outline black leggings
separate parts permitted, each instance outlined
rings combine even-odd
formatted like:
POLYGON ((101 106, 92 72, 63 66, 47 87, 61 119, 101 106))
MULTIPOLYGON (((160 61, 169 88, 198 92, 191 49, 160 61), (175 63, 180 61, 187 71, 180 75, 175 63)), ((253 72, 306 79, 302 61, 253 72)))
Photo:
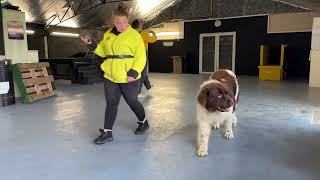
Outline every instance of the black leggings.
POLYGON ((151 89, 151 84, 149 80, 147 73, 146 75, 141 77, 141 81, 139 91, 140 94, 141 92, 143 84, 145 86, 147 90, 151 89))
POLYGON ((145 86, 147 90, 151 89, 151 85, 150 81, 148 77, 147 69, 147 65, 146 65, 141 74, 141 82, 139 90, 139 95, 141 92, 143 84, 145 86))
POLYGON ((117 114, 118 110, 118 107, 120 100, 122 94, 124 98, 127 103, 131 109, 135 114, 137 117, 139 121, 143 121, 145 118, 145 112, 144 108, 140 102, 138 100, 139 86, 140 88, 141 81, 140 79, 130 83, 115 83, 107 79, 105 79, 104 86, 105 96, 107 105, 106 106, 105 115, 105 119, 104 128, 112 130, 113 125, 116 119, 117 114))

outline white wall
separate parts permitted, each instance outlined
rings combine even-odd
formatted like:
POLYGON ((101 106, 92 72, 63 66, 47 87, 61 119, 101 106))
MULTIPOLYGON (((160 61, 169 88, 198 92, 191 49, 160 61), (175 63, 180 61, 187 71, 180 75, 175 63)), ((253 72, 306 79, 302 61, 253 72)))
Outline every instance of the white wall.
POLYGON ((166 23, 162 26, 164 27, 154 28, 150 29, 156 33, 163 32, 179 32, 179 35, 160 36, 157 36, 157 39, 160 40, 168 40, 183 39, 184 37, 184 23, 183 21, 179 21, 179 22, 166 23))
POLYGON ((305 12, 303 13, 292 13, 278 14, 270 15, 269 17, 269 21, 268 32, 272 33, 293 32, 304 32, 308 31, 310 32, 312 31, 313 19, 315 17, 320 16, 320 14, 319 13, 309 12, 305 12))

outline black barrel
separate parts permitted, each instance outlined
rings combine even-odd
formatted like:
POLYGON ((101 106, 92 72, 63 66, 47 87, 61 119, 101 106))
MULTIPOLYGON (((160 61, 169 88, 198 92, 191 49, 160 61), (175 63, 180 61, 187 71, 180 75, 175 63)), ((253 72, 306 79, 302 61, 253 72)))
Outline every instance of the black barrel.
POLYGON ((1 107, 13 104, 15 103, 15 97, 14 86, 13 75, 11 67, 11 61, 9 60, 0 60, 0 107, 1 107), (9 90, 8 88, 9 86, 9 90))

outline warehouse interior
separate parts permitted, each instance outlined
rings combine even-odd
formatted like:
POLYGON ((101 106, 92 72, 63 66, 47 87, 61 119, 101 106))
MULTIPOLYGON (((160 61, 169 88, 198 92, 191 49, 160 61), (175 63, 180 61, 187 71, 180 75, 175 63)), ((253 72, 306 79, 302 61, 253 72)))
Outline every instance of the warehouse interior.
MULTIPOLYGON (((3 179, 13 180, 28 179, 151 179, 159 180, 166 179, 262 179, 319 180, 320 157, 318 154, 320 146, 316 139, 320 132, 320 33, 320 1, 316 0, 123 0, 50 0, 34 1, 6 0, 1 2, 0 26, 0 141, 2 145, 0 149, 0 172, 3 179), (138 18, 144 22, 143 29, 147 32, 154 32, 157 38, 156 42, 148 44, 147 55, 147 68, 152 87, 148 95, 138 98, 144 108, 150 127, 145 134, 138 136, 134 134, 138 119, 122 97, 113 131, 113 141, 99 146, 93 143, 103 125, 106 106, 104 90, 105 86, 105 78, 93 50, 79 40, 82 34, 90 34, 95 41, 103 39, 105 33, 114 27, 112 12, 120 3, 129 7, 129 23, 138 18), (234 129, 235 138, 230 140, 223 138, 224 127, 211 132, 209 144, 209 154, 204 157, 197 157, 197 94, 202 83, 208 79, 217 69, 229 69, 235 73, 239 82, 240 99, 236 111, 238 125, 234 129), (43 75, 37 80, 32 80, 39 74, 43 75), (21 69, 31 69, 27 73, 21 69)), ((148 91, 143 87, 143 94, 148 91)))

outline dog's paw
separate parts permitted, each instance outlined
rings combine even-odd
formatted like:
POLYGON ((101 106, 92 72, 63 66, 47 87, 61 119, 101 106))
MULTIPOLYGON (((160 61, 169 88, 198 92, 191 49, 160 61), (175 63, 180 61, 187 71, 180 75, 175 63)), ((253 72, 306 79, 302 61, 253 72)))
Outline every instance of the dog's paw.
POLYGON ((208 155, 208 150, 204 148, 199 148, 197 152, 197 154, 199 157, 203 157, 208 155))
POLYGON ((213 122, 212 127, 212 129, 219 129, 220 127, 220 123, 218 122, 213 122))
POLYGON ((227 130, 224 135, 225 138, 228 139, 233 139, 234 137, 233 131, 231 130, 227 130))

